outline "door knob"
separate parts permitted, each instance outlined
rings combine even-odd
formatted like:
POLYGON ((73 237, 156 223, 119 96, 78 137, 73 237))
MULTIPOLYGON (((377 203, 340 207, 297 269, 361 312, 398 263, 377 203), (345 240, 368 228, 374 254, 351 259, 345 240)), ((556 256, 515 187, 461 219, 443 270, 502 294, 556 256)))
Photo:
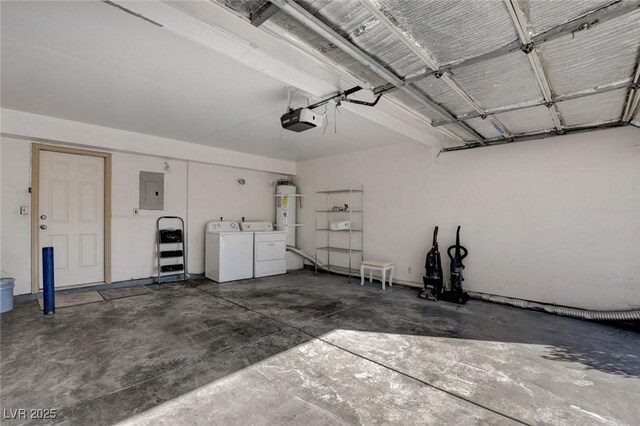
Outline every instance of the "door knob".
POLYGON ((41 225, 40 224, 40 229, 45 230, 47 229, 47 225, 43 225, 45 224, 41 225))
POLYGON ((46 220, 47 218, 47 216, 46 215, 42 215, 40 216, 41 220, 46 220))

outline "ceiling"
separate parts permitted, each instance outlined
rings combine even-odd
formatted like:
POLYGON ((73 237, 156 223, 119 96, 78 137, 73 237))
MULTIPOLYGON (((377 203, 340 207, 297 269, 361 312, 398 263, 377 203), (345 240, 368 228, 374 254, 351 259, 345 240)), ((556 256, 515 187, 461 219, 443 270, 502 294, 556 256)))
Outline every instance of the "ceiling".
MULTIPOLYGON (((236 0, 143 2, 116 0, 112 2, 70 2, 1 1, 1 107, 287 160, 303 160, 413 140, 457 150, 630 124, 637 126, 640 100, 640 0, 491 0, 487 1, 413 0, 236 0), (334 102, 315 110, 326 115, 326 126, 298 134, 280 129, 279 116, 288 108, 287 86, 301 87, 299 83, 324 66, 337 78, 320 77, 308 87, 341 87, 353 81, 383 95, 383 101, 375 108, 346 104, 335 112, 334 102), (248 38, 234 54, 215 44, 215 38, 200 42, 198 23, 211 29, 230 24, 217 34, 248 38), (268 36, 304 51, 304 59, 285 50, 278 57, 268 36), (275 13, 255 29, 250 21, 268 7, 275 13), (184 32, 173 23, 189 16, 195 26, 184 32), (299 74, 293 81, 278 74, 285 67, 299 74), (251 58, 272 54, 271 68, 251 58), (144 14, 159 12, 163 27, 144 14), (145 11, 138 17, 115 6, 145 11), (434 128, 454 138, 435 139, 434 128), (246 28, 254 30, 251 41, 246 28)), ((293 107, 305 105, 304 87, 293 100, 293 107)))
POLYGON ((261 26, 273 33, 296 39, 370 84, 376 92, 398 100, 430 120, 432 125, 458 136, 461 142, 455 150, 631 124, 637 127, 640 101, 640 0, 495 0, 481 1, 427 0, 260 0, 216 0, 251 21, 268 11, 273 14, 261 26))
MULTIPOLYGON (((164 29, 103 2, 13 2, 1 1, 1 106, 5 108, 153 135, 287 160, 303 160, 412 140, 352 109, 341 108, 337 113, 330 104, 327 110, 328 126, 301 133, 280 130, 279 117, 287 108, 287 88, 282 82, 213 50, 178 36, 164 29)), ((302 105, 306 100, 298 96, 294 101, 302 105)))

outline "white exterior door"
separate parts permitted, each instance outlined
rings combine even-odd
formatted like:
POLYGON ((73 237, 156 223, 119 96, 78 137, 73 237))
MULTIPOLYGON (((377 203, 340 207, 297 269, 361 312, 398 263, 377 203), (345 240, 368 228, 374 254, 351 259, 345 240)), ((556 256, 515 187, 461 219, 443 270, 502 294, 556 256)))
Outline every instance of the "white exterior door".
POLYGON ((104 158, 45 151, 40 151, 39 212, 32 212, 39 216, 39 288, 42 288, 42 247, 54 247, 55 286, 57 288, 104 281, 104 158))

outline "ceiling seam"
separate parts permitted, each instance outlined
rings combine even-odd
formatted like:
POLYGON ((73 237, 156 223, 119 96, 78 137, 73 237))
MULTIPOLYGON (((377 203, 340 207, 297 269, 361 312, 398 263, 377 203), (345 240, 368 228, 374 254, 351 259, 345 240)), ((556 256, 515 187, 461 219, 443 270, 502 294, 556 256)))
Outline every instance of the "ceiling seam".
POLYGON ((148 18, 142 15, 109 0, 102 0, 102 2, 108 5, 116 8, 130 15, 149 23, 163 29, 164 26, 158 22, 148 18))

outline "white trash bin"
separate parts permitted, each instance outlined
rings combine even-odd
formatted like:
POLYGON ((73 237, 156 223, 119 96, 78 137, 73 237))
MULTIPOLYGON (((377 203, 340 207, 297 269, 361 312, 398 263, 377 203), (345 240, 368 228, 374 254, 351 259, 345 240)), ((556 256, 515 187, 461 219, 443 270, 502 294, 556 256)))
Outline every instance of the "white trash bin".
POLYGON ((13 308, 14 278, 0 278, 0 313, 11 311, 13 308))

